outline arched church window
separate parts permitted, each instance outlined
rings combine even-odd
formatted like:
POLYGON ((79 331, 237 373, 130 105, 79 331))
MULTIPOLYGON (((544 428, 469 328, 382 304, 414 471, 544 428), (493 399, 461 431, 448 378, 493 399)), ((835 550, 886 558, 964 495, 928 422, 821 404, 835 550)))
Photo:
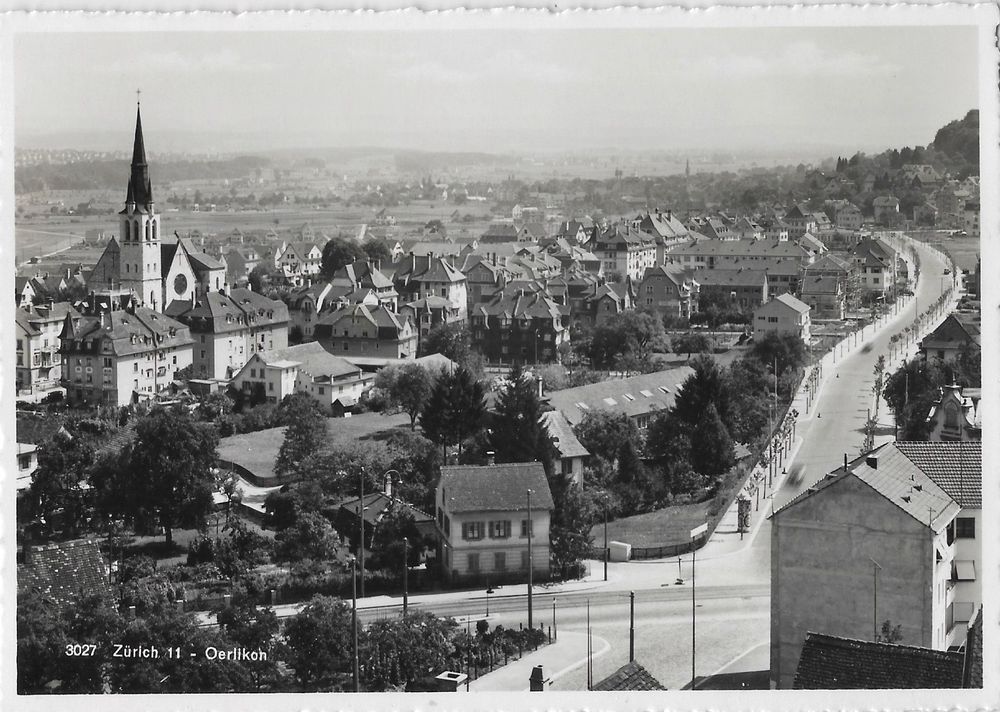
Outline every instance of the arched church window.
POLYGON ((157 222, 153 221, 152 224, 152 238, 154 241, 158 239, 158 226, 157 222))
POLYGON ((145 240, 148 241, 151 239, 151 227, 149 222, 145 222, 145 240))

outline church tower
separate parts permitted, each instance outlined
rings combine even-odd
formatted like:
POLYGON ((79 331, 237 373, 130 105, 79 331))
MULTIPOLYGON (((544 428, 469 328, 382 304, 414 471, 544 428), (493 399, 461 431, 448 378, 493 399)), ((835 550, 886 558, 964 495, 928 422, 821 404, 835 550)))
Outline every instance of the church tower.
POLYGON ((155 211, 151 185, 146 159, 139 107, 137 102, 136 125, 131 170, 124 209, 119 213, 120 235, 120 278, 122 287, 132 290, 143 305, 158 311, 163 309, 163 297, 159 217, 155 211))

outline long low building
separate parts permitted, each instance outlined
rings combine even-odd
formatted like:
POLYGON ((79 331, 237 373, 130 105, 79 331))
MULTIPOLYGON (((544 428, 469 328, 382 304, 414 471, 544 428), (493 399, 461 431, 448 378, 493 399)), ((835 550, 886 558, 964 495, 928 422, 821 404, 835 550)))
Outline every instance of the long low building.
POLYGON ((551 406, 562 413, 568 422, 574 426, 582 420, 588 412, 603 410, 613 413, 623 413, 636 422, 637 427, 645 429, 657 413, 672 408, 679 388, 694 371, 691 367, 683 366, 678 368, 620 379, 614 379, 572 388, 549 392, 546 396, 551 406))

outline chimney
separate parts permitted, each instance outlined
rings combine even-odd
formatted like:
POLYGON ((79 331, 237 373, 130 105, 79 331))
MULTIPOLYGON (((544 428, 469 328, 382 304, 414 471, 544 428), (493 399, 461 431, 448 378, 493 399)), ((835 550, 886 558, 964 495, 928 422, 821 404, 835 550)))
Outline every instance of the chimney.
POLYGON ((668 209, 666 212, 667 220, 671 220, 672 218, 672 209, 668 209))
POLYGON ((878 469, 878 454, 870 454, 866 457, 865 464, 873 469, 878 469))
POLYGON ((486 461, 487 465, 491 466, 495 465, 495 452, 491 450, 486 452, 486 461))
POLYGON ((534 692, 539 691, 544 691, 546 684, 551 681, 544 676, 543 665, 538 665, 533 667, 529 680, 530 691, 534 692))

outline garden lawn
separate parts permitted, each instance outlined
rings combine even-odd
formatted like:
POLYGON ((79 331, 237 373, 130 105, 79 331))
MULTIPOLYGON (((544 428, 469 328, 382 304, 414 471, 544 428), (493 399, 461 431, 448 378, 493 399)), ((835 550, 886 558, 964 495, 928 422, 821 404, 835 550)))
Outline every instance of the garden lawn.
MULTIPOLYGON (((274 477, 274 463, 284 438, 284 427, 279 427, 221 438, 218 450, 220 458, 234 462, 260 477, 274 477)), ((345 444, 357 440, 382 440, 392 429, 409 429, 409 417, 404 413, 389 415, 378 413, 364 413, 348 418, 331 418, 327 420, 328 444, 333 445, 345 444)))
MULTIPOLYGON (((635 547, 652 547, 684 544, 690 542, 690 530, 708 521, 708 510, 711 500, 696 504, 670 506, 656 511, 615 520, 608 522, 608 541, 617 541, 627 543, 635 547)), ((603 546, 604 528, 603 521, 591 528, 591 534, 596 547, 603 546)))

